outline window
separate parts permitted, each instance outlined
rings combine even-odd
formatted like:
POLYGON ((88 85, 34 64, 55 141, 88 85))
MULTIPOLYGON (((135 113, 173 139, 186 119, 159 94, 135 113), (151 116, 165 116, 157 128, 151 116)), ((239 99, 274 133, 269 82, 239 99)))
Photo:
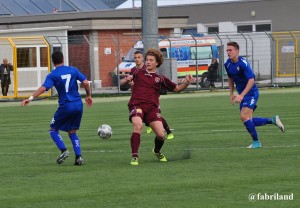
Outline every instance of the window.
POLYGON ((238 26, 237 27, 237 32, 253 32, 253 25, 240 25, 238 26))
POLYGON ((40 50, 40 63, 41 67, 48 67, 48 48, 44 47, 41 47, 40 50))
POLYGON ((36 52, 36 47, 31 47, 27 48, 17 48, 17 66, 18 68, 31 67, 37 67, 36 52))
POLYGON ((61 52, 61 47, 53 47, 53 52, 61 52))
POLYGON ((260 24, 256 25, 256 30, 254 31, 259 32, 271 31, 271 24, 260 24))
POLYGON ((212 57, 212 51, 211 46, 200 46, 202 47, 197 47, 197 51, 196 52, 196 47, 192 47, 190 48, 191 52, 191 59, 194 60, 196 59, 196 54, 198 60, 203 59, 211 59, 212 57))
POLYGON ((214 34, 219 33, 219 27, 215 26, 217 27, 210 27, 206 28, 208 29, 208 34, 214 34))
POLYGON ((160 50, 162 53, 164 57, 164 58, 168 58, 167 49, 165 48, 161 48, 160 50))
POLYGON ((197 34, 197 28, 192 28, 188 29, 183 29, 182 35, 189 35, 193 34, 193 35, 197 34))
POLYGON ((83 31, 68 31, 68 43, 71 44, 82 44, 84 41, 84 36, 83 31))

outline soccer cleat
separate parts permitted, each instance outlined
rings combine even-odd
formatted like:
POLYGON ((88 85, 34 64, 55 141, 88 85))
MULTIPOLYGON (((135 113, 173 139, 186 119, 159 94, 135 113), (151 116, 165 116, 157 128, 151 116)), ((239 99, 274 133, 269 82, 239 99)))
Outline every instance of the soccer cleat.
POLYGON ((174 138, 174 137, 173 133, 171 133, 167 135, 167 139, 170 140, 174 138))
POLYGON ((134 166, 138 165, 139 164, 138 161, 138 157, 132 157, 130 164, 134 166))
POLYGON ((68 150, 67 150, 63 152, 62 153, 59 157, 56 162, 58 164, 62 164, 65 160, 66 158, 70 156, 70 154, 68 150))
POLYGON ((152 132, 152 128, 151 127, 147 127, 146 131, 148 135, 149 134, 152 132))
POLYGON ((252 149, 261 148, 262 147, 260 141, 253 141, 252 144, 247 147, 248 149, 252 149))
POLYGON ((154 148, 152 151, 155 155, 160 161, 161 162, 167 162, 167 159, 161 152, 155 153, 154 148))
POLYGON ((82 157, 81 156, 77 158, 75 158, 75 162, 74 165, 79 165, 77 166, 83 165, 83 161, 84 162, 82 157))
POLYGON ((272 119, 274 120, 274 124, 284 133, 285 130, 284 126, 281 121, 279 116, 277 115, 272 119))

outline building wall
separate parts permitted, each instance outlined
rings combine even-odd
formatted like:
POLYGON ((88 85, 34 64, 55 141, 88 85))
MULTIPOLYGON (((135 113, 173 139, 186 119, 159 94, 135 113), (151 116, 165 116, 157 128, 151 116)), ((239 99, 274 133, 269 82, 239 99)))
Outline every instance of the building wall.
POLYGON ((300 26, 299 16, 300 0, 250 0, 248 1, 233 2, 219 3, 214 3, 193 5, 161 7, 159 9, 159 16, 170 16, 175 14, 178 16, 187 15, 189 16, 188 25, 196 25, 197 23, 210 24, 217 24, 220 22, 227 22, 225 21, 234 22, 254 21, 267 20, 271 20, 272 24, 272 31, 293 30, 299 30, 300 26), (251 16, 251 11, 255 11, 255 16, 251 16))
POLYGON ((69 61, 69 65, 77 68, 86 76, 88 80, 91 80, 91 70, 92 70, 90 66, 90 45, 88 41, 89 36, 89 32, 87 31, 81 31, 78 33, 69 33, 68 36, 68 47, 69 61))
MULTIPOLYGON (((112 74, 116 68, 118 64, 122 61, 122 57, 126 56, 128 52, 138 40, 141 40, 138 34, 142 32, 139 30, 102 30, 98 32, 99 44, 99 69, 100 79, 102 82, 102 87, 106 87, 113 86, 112 74), (111 54, 108 54, 109 49, 111 52, 111 54)), ((170 35, 171 31, 170 29, 160 29, 158 34, 163 34, 170 35)))

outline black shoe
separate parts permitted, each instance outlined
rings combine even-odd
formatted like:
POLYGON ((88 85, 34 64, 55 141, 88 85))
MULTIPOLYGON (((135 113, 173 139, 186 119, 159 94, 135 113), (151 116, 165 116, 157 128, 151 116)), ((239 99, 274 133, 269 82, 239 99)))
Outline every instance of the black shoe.
POLYGON ((77 166, 83 165, 83 158, 81 156, 77 158, 76 157, 74 165, 79 165, 77 166))
POLYGON ((70 156, 70 154, 68 150, 67 150, 63 152, 62 153, 58 158, 56 162, 58 164, 62 164, 65 160, 66 158, 70 156))

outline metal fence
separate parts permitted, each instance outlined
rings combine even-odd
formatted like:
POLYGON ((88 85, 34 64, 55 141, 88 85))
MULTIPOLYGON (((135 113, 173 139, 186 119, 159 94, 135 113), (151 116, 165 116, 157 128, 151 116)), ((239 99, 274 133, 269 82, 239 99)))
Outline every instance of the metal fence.
MULTIPOLYGON (((236 41, 240 46, 240 55, 244 57, 250 64, 255 75, 257 84, 261 87, 268 86, 286 86, 299 85, 299 76, 300 72, 299 65, 299 46, 300 32, 288 31, 288 32, 266 33, 239 33, 215 34, 205 35, 213 38, 216 46, 219 65, 218 78, 216 84, 217 88, 228 88, 226 72, 224 68, 224 63, 227 59, 226 48, 226 43, 230 41, 236 41)), ((68 48, 69 64, 77 67, 85 73, 93 82, 94 92, 106 90, 116 92, 122 92, 123 89, 118 86, 118 81, 125 73, 130 68, 134 66, 132 58, 132 49, 143 41, 140 34, 130 33, 120 33, 98 32, 96 37, 86 36, 68 37, 68 48), (131 56, 131 60, 127 59, 131 56)), ((188 49, 190 54, 184 54, 181 56, 188 56, 182 59, 189 59, 191 65, 194 64, 194 77, 199 76, 196 83, 190 86, 189 89, 196 90, 208 89, 207 81, 204 73, 209 65, 205 68, 206 63, 203 62, 201 49, 193 50, 191 45, 188 49), (192 58, 193 52, 196 53, 195 58, 192 58)), ((169 53, 168 57, 177 60, 177 63, 173 61, 169 61, 166 67, 180 74, 180 68, 182 64, 180 61, 180 51, 183 53, 189 53, 186 51, 182 51, 181 47, 170 41, 172 36, 180 36, 177 34, 168 35, 164 34, 160 34, 158 38, 160 42, 165 41, 170 43, 165 46, 168 51, 163 51, 161 46, 162 53, 169 53)), ((198 38, 191 35, 192 39, 198 38)), ((197 46, 197 41, 193 43, 197 46)))
MULTIPOLYGON (((298 76, 300 75, 299 64, 299 55, 298 57, 299 46, 298 42, 300 37, 299 32, 295 32, 289 31, 290 32, 258 33, 250 33, 228 34, 216 34, 215 36, 218 40, 218 45, 226 47, 226 43, 229 41, 235 41, 239 43, 240 47, 240 55, 244 57, 250 64, 256 76, 256 80, 259 86, 284 86, 299 85, 298 76)), ((221 53, 220 58, 223 54, 226 58, 226 53, 221 53)))
MULTIPOLYGON (((166 61, 161 70, 172 72, 164 74, 172 74, 171 78, 175 81, 180 82, 186 73, 192 73, 195 78, 197 77, 196 82, 188 88, 191 90, 205 90, 209 88, 207 77, 207 70, 213 57, 217 57, 219 64, 217 79, 215 83, 217 88, 228 88, 226 73, 224 67, 224 63, 227 59, 226 48, 227 41, 236 41, 240 46, 240 55, 244 57, 250 64, 255 75, 257 84, 261 87, 268 86, 299 86, 300 64, 299 48, 300 32, 296 31, 286 31, 284 32, 247 33, 207 34, 202 38, 191 34, 190 36, 181 36, 180 34, 160 33, 158 38, 161 52, 164 54, 166 61), (208 46, 212 49, 209 51, 206 46, 208 46), (185 40, 184 43, 177 40, 185 40)), ((64 36, 51 36, 45 37, 50 47, 50 51, 62 51, 65 56, 65 64, 74 66, 84 73, 91 82, 92 89, 94 93, 117 93, 126 92, 127 89, 119 86, 119 80, 134 66, 133 57, 134 50, 142 50, 143 41, 139 32, 129 30, 124 32, 116 31, 112 33, 111 31, 95 31, 92 33, 64 36)), ((8 44, 3 44, 0 46, 4 49, 8 44)), ((15 70, 19 70, 17 66, 15 70)))

